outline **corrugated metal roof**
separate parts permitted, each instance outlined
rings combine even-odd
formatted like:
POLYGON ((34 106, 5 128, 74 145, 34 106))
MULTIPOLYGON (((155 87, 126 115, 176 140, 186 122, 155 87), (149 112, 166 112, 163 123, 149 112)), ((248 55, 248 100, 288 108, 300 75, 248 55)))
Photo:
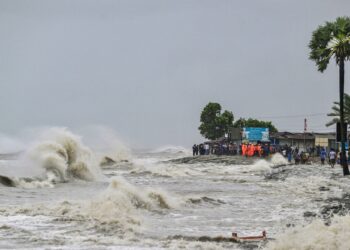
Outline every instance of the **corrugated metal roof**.
POLYGON ((312 140, 316 138, 316 137, 320 137, 323 136, 332 139, 336 138, 335 137, 335 133, 315 133, 311 132, 301 133, 283 132, 277 132, 275 133, 270 133, 270 138, 283 139, 287 139, 304 140, 312 140))

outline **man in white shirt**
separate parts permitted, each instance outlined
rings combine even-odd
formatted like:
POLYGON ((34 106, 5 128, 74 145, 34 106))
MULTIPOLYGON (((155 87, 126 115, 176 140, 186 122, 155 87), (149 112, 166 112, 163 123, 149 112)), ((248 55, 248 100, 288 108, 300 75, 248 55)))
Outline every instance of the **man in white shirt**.
POLYGON ((336 151, 335 153, 334 149, 331 149, 329 153, 329 159, 331 167, 333 168, 335 164, 336 160, 336 151))
POLYGON ((207 155, 209 155, 209 148, 210 150, 209 144, 205 144, 204 147, 206 156, 207 155))

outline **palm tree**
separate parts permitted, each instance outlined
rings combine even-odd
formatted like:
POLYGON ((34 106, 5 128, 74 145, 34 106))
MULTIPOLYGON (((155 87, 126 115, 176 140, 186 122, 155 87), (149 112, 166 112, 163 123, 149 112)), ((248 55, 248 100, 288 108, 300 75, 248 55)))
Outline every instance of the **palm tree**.
POLYGON ((350 17, 339 17, 333 22, 326 22, 324 26, 320 26, 312 33, 312 37, 309 46, 311 50, 309 58, 315 61, 319 71, 324 72, 328 65, 331 58, 334 57, 336 63, 339 67, 339 108, 341 135, 341 147, 342 151, 341 164, 343 167, 343 174, 348 175, 350 174, 346 159, 345 148, 345 139, 343 131, 345 130, 344 125, 344 62, 350 59, 350 17))
MULTIPOLYGON (((332 113, 328 113, 327 116, 334 117, 333 119, 326 124, 327 127, 335 124, 340 121, 339 116, 340 118, 340 110, 339 106, 340 106, 339 102, 334 102, 334 106, 332 108, 333 112, 332 113)), ((344 121, 349 124, 350 124, 350 95, 344 93, 344 121)))

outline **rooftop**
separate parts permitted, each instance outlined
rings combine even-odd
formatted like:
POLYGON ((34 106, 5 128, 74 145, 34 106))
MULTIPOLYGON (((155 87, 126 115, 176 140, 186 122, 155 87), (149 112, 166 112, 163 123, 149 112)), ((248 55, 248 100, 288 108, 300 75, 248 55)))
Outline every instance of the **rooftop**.
POLYGON ((334 132, 318 133, 320 132, 307 132, 303 133, 299 132, 294 133, 292 132, 288 132, 284 131, 286 132, 274 132, 276 133, 271 132, 270 134, 270 138, 283 139, 289 139, 304 140, 304 139, 308 140, 312 140, 316 138, 317 137, 322 137, 331 139, 335 139, 336 133, 334 132))

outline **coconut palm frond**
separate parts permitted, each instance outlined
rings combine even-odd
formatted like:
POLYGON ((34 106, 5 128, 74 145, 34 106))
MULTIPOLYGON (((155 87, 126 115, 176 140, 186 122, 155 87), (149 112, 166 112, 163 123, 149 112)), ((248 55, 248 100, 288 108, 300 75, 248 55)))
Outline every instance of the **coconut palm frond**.
POLYGON ((338 106, 332 106, 332 108, 331 108, 333 112, 334 113, 335 113, 339 114, 340 112, 339 103, 338 106))
MULTIPOLYGON (((337 101, 332 103, 334 104, 332 107, 332 112, 328 113, 327 116, 331 117, 335 117, 325 125, 327 126, 327 127, 335 124, 340 121, 339 116, 340 118, 340 105, 337 101)), ((348 123, 350 123, 350 95, 345 93, 344 94, 344 121, 348 123)))
POLYGON ((309 57, 311 60, 315 61, 319 71, 323 72, 327 67, 331 58, 334 57, 338 65, 341 59, 348 60, 350 59, 350 17, 338 17, 335 22, 327 22, 312 33, 312 38, 309 44, 309 47, 311 50, 309 57))
POLYGON ((339 123, 339 118, 335 118, 333 119, 327 123, 326 124, 327 127, 331 126, 337 123, 338 121, 339 123))
POLYGON ((339 115, 339 113, 328 113, 327 116, 334 117, 338 117, 339 115))

